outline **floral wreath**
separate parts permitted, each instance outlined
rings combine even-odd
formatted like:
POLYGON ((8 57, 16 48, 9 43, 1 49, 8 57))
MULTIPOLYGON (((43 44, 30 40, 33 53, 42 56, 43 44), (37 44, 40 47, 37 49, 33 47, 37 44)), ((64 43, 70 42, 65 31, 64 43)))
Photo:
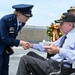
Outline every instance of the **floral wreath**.
POLYGON ((58 26, 59 25, 54 24, 56 23, 51 23, 51 24, 47 29, 47 34, 53 42, 54 41, 55 41, 63 35, 63 34, 60 30, 58 26))

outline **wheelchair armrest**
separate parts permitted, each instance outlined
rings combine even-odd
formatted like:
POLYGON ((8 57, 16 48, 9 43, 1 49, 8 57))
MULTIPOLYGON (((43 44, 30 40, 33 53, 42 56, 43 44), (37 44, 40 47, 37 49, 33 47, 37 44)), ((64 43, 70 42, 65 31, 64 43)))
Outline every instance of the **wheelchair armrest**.
POLYGON ((56 72, 52 72, 48 75, 60 75, 61 73, 61 72, 63 65, 63 60, 65 59, 62 59, 60 65, 60 69, 56 72))
MULTIPOLYGON (((48 75, 61 75, 63 66, 63 61, 64 59, 61 61, 60 68, 57 72, 53 72, 48 75)), ((72 68, 73 72, 69 75, 75 75, 75 59, 74 62, 72 64, 72 68)))
POLYGON ((62 72, 61 71, 60 69, 59 71, 50 73, 49 75, 58 75, 62 72))
MULTIPOLYGON (((72 64, 72 69, 75 69, 75 59, 72 64)), ((75 75, 75 72, 74 72, 69 75, 75 75)))
POLYGON ((75 69, 75 59, 72 64, 72 69, 75 69))

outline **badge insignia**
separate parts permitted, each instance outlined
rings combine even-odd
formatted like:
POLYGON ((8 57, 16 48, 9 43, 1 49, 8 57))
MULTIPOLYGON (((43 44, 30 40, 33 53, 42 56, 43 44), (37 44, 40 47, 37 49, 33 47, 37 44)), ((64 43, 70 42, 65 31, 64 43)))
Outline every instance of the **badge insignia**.
POLYGON ((60 19, 60 20, 66 17, 66 16, 62 14, 61 18, 60 19))
POLYGON ((14 28, 12 27, 9 28, 9 33, 14 33, 14 28))

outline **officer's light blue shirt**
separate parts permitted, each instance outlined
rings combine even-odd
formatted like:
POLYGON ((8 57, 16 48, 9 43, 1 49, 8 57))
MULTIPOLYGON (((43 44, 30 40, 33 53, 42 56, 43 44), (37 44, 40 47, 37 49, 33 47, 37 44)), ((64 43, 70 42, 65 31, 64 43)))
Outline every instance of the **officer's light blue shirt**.
MULTIPOLYGON (((67 37, 64 43, 62 48, 60 48, 60 50, 59 54, 57 54, 51 57, 51 59, 55 60, 60 62, 63 58, 66 58, 66 61, 70 63, 72 63, 75 59, 75 28, 69 32, 66 36, 67 37)), ((41 44, 35 44, 34 43, 33 48, 43 52, 47 52, 46 51, 41 44)), ((54 42, 56 46, 60 47, 62 40, 64 36, 64 35, 56 41, 54 42)))

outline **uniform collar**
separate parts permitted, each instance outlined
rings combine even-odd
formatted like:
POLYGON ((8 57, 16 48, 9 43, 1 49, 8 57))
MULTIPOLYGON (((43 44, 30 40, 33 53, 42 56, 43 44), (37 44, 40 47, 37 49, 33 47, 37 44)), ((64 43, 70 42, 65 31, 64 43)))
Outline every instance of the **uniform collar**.
POLYGON ((21 26, 22 24, 23 23, 19 21, 17 17, 17 26, 21 26))

